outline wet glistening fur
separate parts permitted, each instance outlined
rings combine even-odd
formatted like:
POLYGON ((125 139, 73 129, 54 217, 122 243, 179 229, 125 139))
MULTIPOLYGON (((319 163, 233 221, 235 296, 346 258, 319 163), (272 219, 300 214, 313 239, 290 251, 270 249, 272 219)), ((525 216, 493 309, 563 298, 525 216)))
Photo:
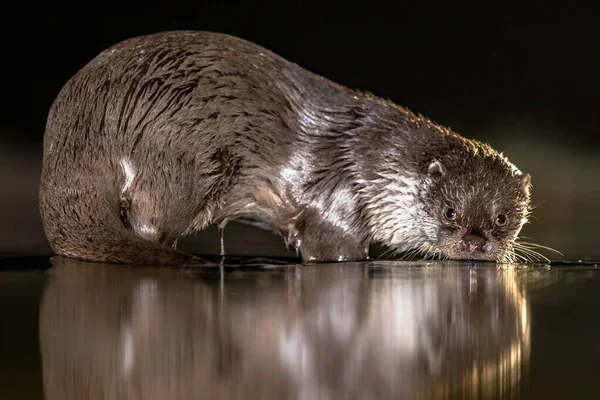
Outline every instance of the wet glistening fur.
POLYGON ((239 220, 274 231, 299 250, 305 262, 366 260, 370 243, 379 242, 407 256, 489 260, 503 262, 541 258, 528 244, 517 244, 516 239, 530 212, 530 177, 485 143, 469 140, 432 121, 384 99, 340 86, 245 40, 218 33, 179 31, 136 37, 117 44, 98 55, 68 81, 52 105, 46 127, 40 197, 40 208, 47 236, 56 254, 92 261, 151 264, 192 264, 201 261, 172 247, 177 238, 216 223, 223 227, 230 221, 239 220))

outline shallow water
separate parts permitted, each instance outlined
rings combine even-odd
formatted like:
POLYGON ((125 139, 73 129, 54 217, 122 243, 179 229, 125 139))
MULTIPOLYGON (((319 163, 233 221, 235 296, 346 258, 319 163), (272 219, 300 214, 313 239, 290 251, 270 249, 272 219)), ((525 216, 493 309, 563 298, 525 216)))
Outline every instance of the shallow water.
POLYGON ((595 264, 529 265, 496 266, 490 263, 456 262, 381 262, 309 265, 248 264, 190 270, 88 264, 56 257, 51 265, 46 259, 6 259, 0 262, 0 314, 1 322, 0 399, 302 399, 473 398, 591 398, 598 394, 597 374, 600 369, 600 269, 595 264))

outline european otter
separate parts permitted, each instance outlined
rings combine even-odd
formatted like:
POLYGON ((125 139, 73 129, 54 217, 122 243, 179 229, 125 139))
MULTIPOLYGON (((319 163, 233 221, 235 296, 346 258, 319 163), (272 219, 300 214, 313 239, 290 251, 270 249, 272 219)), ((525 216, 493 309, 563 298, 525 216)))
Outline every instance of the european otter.
POLYGON ((84 260, 122 263, 187 264, 198 260, 171 247, 178 237, 204 228, 213 223, 225 226, 230 220, 241 220, 275 231, 300 252, 305 262, 366 260, 369 243, 378 242, 398 250, 448 258, 515 261, 514 242, 530 211, 530 174, 524 174, 489 145, 464 138, 426 118, 372 94, 351 90, 310 72, 250 42, 224 34, 176 30, 133 38, 109 47, 76 73, 63 87, 49 113, 45 135, 40 207, 46 233, 55 253, 84 260))

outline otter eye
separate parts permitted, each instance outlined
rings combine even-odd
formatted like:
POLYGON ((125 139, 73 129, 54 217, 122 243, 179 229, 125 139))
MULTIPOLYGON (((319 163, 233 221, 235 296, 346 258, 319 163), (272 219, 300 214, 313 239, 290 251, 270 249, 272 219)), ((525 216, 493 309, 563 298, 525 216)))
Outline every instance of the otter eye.
POLYGON ((455 209, 451 208, 446 208, 444 215, 449 221, 453 221, 456 219, 457 215, 455 209))
POLYGON ((498 226, 502 226, 506 225, 508 219, 507 218, 505 214, 498 214, 497 218, 496 219, 496 225, 498 226))

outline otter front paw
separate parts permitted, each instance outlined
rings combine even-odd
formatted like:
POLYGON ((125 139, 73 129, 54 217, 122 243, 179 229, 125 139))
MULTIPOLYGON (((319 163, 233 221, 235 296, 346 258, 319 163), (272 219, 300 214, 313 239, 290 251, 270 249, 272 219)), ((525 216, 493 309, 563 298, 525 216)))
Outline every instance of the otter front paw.
POLYGON ((302 238, 298 240, 298 246, 296 247, 300 252, 304 263, 338 262, 357 261, 368 260, 368 243, 359 242, 343 237, 333 235, 326 239, 321 235, 315 237, 311 237, 305 233, 302 238))

